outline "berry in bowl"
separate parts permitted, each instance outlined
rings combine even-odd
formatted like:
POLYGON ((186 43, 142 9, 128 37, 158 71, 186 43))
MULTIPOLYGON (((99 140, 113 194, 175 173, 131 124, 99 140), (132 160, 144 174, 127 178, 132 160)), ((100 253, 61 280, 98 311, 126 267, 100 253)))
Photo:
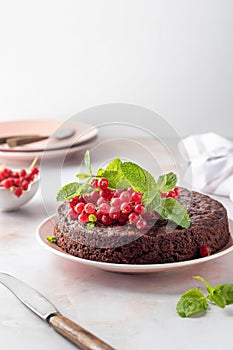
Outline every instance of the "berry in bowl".
POLYGON ((22 169, 14 170, 3 166, 0 170, 0 211, 4 212, 7 211, 12 211, 17 209, 31 200, 36 193, 38 189, 39 185, 39 171, 38 167, 31 166, 27 169, 22 169))

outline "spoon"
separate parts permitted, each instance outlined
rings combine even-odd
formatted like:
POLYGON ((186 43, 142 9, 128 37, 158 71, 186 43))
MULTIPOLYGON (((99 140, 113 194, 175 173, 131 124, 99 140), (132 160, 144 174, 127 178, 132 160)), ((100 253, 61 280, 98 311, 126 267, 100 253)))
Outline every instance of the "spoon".
POLYGON ((62 128, 57 130, 49 136, 35 135, 37 134, 20 135, 22 136, 17 135, 2 137, 0 139, 0 144, 6 143, 10 147, 14 147, 23 145, 35 142, 41 141, 48 138, 52 138, 57 140, 61 140, 66 139, 74 135, 75 134, 75 130, 71 128, 62 128))

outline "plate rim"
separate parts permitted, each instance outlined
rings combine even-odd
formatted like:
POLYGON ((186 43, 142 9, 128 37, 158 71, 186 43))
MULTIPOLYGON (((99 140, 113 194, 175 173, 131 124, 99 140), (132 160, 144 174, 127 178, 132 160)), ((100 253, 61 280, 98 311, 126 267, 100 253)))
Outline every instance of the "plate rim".
MULTIPOLYGON (((156 272, 169 271, 174 269, 187 267, 210 261, 221 257, 233 251, 233 243, 228 247, 214 254, 196 259, 189 260, 171 263, 157 264, 120 264, 114 263, 102 262, 80 258, 67 253, 62 251, 61 248, 58 249, 53 246, 53 243, 46 241, 41 236, 41 231, 43 228, 43 226, 49 223, 52 224, 52 221, 56 218, 57 214, 55 214, 44 219, 38 226, 36 232, 36 238, 40 245, 49 251, 56 255, 64 258, 68 260, 101 269, 107 271, 126 273, 135 273, 156 272)), ((228 220, 229 226, 233 226, 233 221, 229 217, 228 220)), ((232 238, 232 234, 230 231, 231 236, 232 238)))

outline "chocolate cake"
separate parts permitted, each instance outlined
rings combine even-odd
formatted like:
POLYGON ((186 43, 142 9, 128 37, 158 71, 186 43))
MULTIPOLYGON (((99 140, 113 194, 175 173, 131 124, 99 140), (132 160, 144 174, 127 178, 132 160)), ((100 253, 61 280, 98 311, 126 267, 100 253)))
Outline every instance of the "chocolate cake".
POLYGON ((117 224, 106 226, 98 222, 92 229, 88 229, 87 226, 75 219, 71 219, 68 214, 69 208, 68 202, 64 202, 58 207, 57 216, 57 221, 54 234, 57 238, 57 245, 62 248, 65 252, 81 258, 103 262, 123 264, 145 264, 168 263, 200 258, 200 248, 204 246, 210 247, 211 254, 215 253, 222 249, 228 242, 230 237, 227 214, 226 210, 221 203, 213 199, 208 196, 197 192, 180 189, 180 194, 177 200, 186 207, 191 219, 191 224, 189 228, 182 228, 171 222, 159 218, 143 232, 130 225, 123 225, 117 224))

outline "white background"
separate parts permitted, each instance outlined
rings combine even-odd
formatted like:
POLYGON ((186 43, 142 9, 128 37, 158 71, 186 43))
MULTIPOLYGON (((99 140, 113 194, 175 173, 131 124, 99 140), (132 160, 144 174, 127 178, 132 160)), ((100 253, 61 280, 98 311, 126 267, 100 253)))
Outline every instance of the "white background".
POLYGON ((84 0, 42 0, 38 1, 26 0, 0 0, 0 120, 27 118, 67 118, 91 106, 113 102, 124 102, 145 106, 166 117, 182 136, 199 132, 214 131, 227 136, 232 137, 233 91, 233 0, 227 0, 84 0))

